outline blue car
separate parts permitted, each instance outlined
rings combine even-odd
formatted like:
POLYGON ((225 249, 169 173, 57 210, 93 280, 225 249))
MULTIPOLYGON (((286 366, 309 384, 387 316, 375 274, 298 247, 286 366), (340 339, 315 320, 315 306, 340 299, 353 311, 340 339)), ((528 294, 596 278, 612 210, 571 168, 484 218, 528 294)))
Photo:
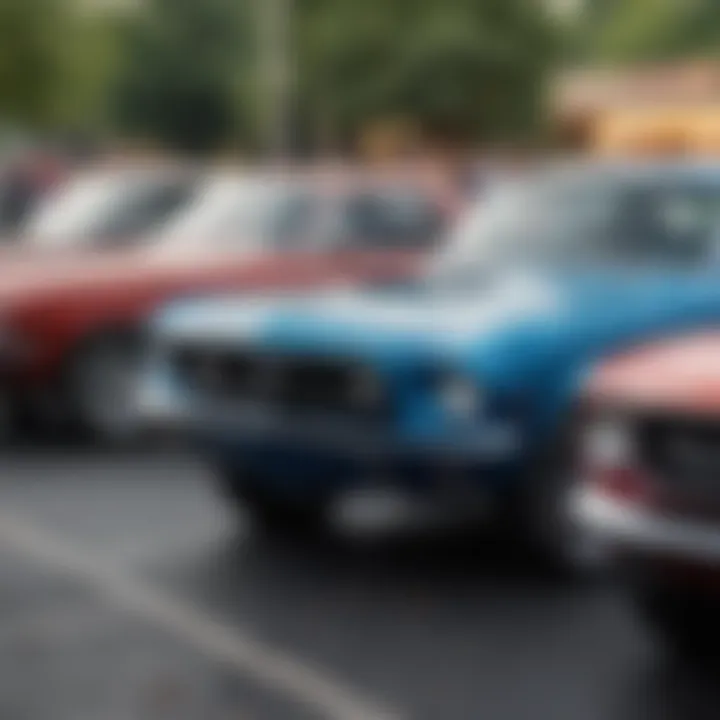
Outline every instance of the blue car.
POLYGON ((581 545, 563 510, 575 471, 572 454, 577 392, 588 369, 601 358, 664 334, 681 332, 720 322, 720 168, 658 165, 580 166, 548 169, 495 187, 464 219, 422 277, 412 284, 359 290, 341 289, 312 296, 186 298, 161 310, 151 322, 152 352, 141 384, 140 401, 146 415, 183 422, 213 466, 225 493, 272 527, 318 522, 330 503, 346 491, 379 485, 438 502, 448 499, 479 500, 548 556, 563 562, 575 561, 581 545))

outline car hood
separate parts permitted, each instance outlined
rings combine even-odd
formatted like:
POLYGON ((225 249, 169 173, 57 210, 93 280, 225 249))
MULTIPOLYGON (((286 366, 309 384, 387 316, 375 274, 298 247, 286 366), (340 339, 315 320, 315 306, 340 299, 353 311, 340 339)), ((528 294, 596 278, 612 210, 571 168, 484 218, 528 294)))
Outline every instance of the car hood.
MULTIPOLYGON (((6 306, 47 297, 53 297, 64 292, 90 291, 121 287, 132 287, 143 284, 192 278, 206 270, 210 272, 228 267, 228 254, 203 250, 159 252, 151 246, 110 249, 76 249, 40 250, 17 248, 0 252, 0 305, 6 306)), ((247 267, 249 272, 255 267, 274 262, 273 258, 253 256, 243 259, 242 267, 247 267)), ((241 267, 240 261, 233 257, 233 267, 241 267)))
POLYGON ((173 304, 156 318, 161 331, 177 337, 259 344, 317 353, 343 353, 381 355, 397 358, 409 354, 451 355, 472 362, 490 362, 492 354, 503 366, 548 362, 571 354, 580 355, 615 346, 678 327, 720 321, 720 283, 717 276, 682 273, 514 273, 489 277, 485 283, 471 290, 430 290, 421 287, 370 292, 329 292, 314 296, 242 297, 188 301, 173 304))
POLYGON ((269 343, 289 343, 319 347, 338 344, 356 347, 407 344, 460 344, 488 330, 533 316, 541 318, 558 312, 560 300, 557 293, 546 284, 527 277, 517 277, 496 284, 493 288, 481 293, 426 292, 417 287, 385 288, 369 290, 337 289, 316 294, 285 294, 270 296, 212 298, 175 303, 159 316, 158 323, 163 331, 175 335, 211 340, 231 338, 269 343))
POLYGON ((410 276, 421 260, 419 255, 412 253, 366 252, 341 256, 323 253, 281 253, 260 249, 240 253, 222 248, 196 246, 159 248, 151 246, 100 250, 88 249, 37 250, 26 248, 0 249, 0 306, 47 297, 55 297, 57 293, 100 290, 121 287, 127 288, 165 282, 192 290, 199 279, 226 278, 226 284, 249 289, 261 287, 304 286, 330 282, 356 284, 359 279, 383 281, 383 279, 410 276))
POLYGON ((592 404, 601 406, 612 412, 617 409, 632 409, 642 412, 658 410, 691 414, 706 412, 716 415, 720 412, 720 330, 707 331, 652 342, 608 359, 595 368, 589 377, 585 392, 592 404))
POLYGON ((41 250, 18 248, 9 248, 0 253, 0 300, 11 300, 40 292, 67 287, 79 286, 85 283, 96 283, 118 278, 127 275, 131 277, 141 269, 149 267, 147 260, 138 250, 41 250))

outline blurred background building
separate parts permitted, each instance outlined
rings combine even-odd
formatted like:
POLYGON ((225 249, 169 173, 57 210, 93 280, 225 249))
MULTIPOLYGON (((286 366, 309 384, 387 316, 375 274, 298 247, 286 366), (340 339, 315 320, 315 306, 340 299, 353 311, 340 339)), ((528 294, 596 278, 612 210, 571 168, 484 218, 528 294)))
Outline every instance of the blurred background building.
POLYGON ((2 146, 12 145, 18 136, 33 142, 155 150, 249 157, 262 153, 308 156, 437 154, 454 158, 492 149, 561 147, 606 152, 628 144, 658 151, 715 151, 720 141, 715 127, 718 68, 713 62, 720 9, 712 0, 610 0, 603 2, 589 0, 365 0, 36 0, 5 0, 0 8, 0 82, 2 146))
POLYGON ((720 150, 720 62, 704 60, 650 65, 625 69, 606 69, 568 72, 556 82, 555 109, 559 132, 566 142, 578 149, 591 149, 603 154, 623 154, 639 152, 657 154, 713 154, 720 150))

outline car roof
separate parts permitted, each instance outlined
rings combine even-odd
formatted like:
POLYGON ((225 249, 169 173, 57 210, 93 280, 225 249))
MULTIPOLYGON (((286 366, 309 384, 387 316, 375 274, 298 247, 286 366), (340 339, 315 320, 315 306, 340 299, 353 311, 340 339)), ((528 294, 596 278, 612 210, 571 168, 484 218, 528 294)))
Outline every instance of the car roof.
POLYGON ((276 168, 222 168, 207 172, 200 177, 199 187, 205 189, 219 185, 240 185, 244 182, 266 182, 272 187, 288 186, 293 188, 306 189, 323 196, 338 198, 364 191, 405 191, 416 192, 434 200, 451 215, 461 206, 460 195, 450 178, 439 173, 425 172, 413 173, 404 168, 372 169, 349 167, 315 166, 310 167, 276 168))
POLYGON ((309 165, 289 165, 249 167, 239 171, 273 180, 285 180, 308 183, 316 187, 323 187, 349 189, 371 185, 407 185, 413 187, 433 187, 450 181, 450 174, 438 168, 424 164, 355 165, 351 164, 319 164, 309 165))
POLYGON ((190 182, 198 178, 198 174, 187 168, 175 167, 164 165, 159 166, 113 165, 100 165, 81 168, 69 174, 66 179, 66 183, 99 181, 97 182, 137 182, 166 183, 175 180, 179 182, 190 182))

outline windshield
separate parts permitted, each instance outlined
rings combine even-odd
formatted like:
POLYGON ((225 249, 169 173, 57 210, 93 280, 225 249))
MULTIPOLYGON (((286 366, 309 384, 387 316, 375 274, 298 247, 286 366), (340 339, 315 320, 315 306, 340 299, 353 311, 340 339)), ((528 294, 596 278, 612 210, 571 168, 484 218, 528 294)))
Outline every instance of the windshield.
POLYGON ((52 247, 82 244, 92 241, 100 243, 117 238, 129 238, 148 231, 165 220, 185 202, 190 192, 190 183, 178 178, 155 178, 124 173, 101 176, 87 176, 71 182, 47 200, 29 221, 24 230, 29 242, 35 245, 52 247))
POLYGON ((396 186, 381 186, 376 188, 359 190, 348 194, 339 204, 337 242, 358 250, 397 249, 426 249, 432 246, 441 234, 445 223, 445 217, 438 203, 425 193, 410 187, 396 186))
POLYGON ((431 273, 434 278, 450 282, 472 282, 486 271, 496 266, 625 264, 630 265, 700 265, 711 260, 720 260, 720 185, 651 180, 639 181, 586 173, 560 177, 548 176, 503 185, 487 195, 461 223, 448 247, 437 260, 431 273))
POLYGON ((196 197, 163 231, 163 239, 168 243, 201 244, 210 237, 213 239, 232 240, 242 244, 247 243, 256 244, 265 227, 274 194, 269 185, 256 181, 231 178, 222 178, 206 183, 196 197))
POLYGON ((273 250, 292 249, 308 244, 306 239, 316 234, 322 209, 317 198, 290 183, 248 178, 228 178, 211 180, 191 204, 164 229, 162 246, 204 247, 209 242, 222 247, 238 250, 269 248, 273 250))

